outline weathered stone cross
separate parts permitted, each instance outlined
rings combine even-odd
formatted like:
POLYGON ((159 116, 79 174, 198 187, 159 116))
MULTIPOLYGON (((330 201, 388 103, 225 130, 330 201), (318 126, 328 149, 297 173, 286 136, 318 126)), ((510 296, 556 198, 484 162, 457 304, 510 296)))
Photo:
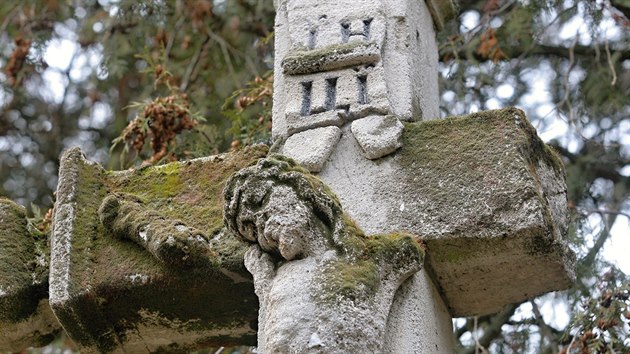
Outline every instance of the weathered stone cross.
POLYGON ((512 108, 438 120, 438 101, 435 32, 454 11, 451 1, 429 0, 357 0, 351 1, 277 0, 274 117, 274 152, 291 157, 269 154, 266 147, 258 146, 223 155, 131 171, 111 172, 85 160, 77 148, 63 155, 51 239, 28 228, 22 208, 7 200, 0 200, 0 350, 18 351, 28 346, 46 344, 62 329, 86 352, 181 352, 214 345, 256 345, 262 353, 453 353, 451 317, 495 313, 505 305, 569 286, 573 277, 572 256, 564 240, 567 224, 566 191, 562 162, 543 144, 521 110, 512 108))

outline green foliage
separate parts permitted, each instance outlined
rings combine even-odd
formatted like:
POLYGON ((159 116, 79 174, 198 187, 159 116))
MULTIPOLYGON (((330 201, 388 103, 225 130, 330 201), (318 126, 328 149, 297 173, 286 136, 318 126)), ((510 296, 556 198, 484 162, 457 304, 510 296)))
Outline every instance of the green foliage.
MULTIPOLYGON (((55 0, 31 0, 22 2, 6 1, 0 4, 0 148, 0 193, 27 205, 31 202, 51 207, 59 156, 64 148, 79 145, 88 156, 111 168, 138 163, 153 156, 149 142, 140 155, 126 154, 120 143, 108 157, 109 145, 136 116, 141 116, 145 108, 160 97, 186 95, 187 109, 199 123, 192 130, 182 129, 168 146, 165 156, 192 157, 214 154, 229 149, 232 139, 241 139, 240 133, 233 137, 232 121, 221 113, 222 104, 231 93, 245 86, 247 82, 269 70, 271 61, 268 43, 271 37, 274 11, 272 1, 232 0, 216 3, 209 0, 184 0, 162 1, 154 0, 84 1, 79 4, 55 0), (155 76, 161 68, 164 74, 155 76)), ((252 113, 254 123, 259 116, 252 113)))

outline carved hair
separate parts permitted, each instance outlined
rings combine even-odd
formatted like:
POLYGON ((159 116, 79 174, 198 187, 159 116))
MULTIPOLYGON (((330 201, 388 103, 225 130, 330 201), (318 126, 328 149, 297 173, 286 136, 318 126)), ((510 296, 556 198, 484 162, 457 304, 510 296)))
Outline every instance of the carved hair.
POLYGON ((298 197, 306 203, 317 217, 332 232, 328 233, 333 237, 329 240, 334 245, 341 245, 341 240, 345 235, 345 223, 341 206, 339 201, 332 191, 321 181, 299 166, 292 159, 279 155, 274 155, 260 160, 256 164, 241 170, 231 177, 224 188, 224 222, 228 229, 240 238, 250 242, 256 242, 258 238, 256 226, 253 222, 253 217, 249 220, 243 220, 243 215, 252 216, 264 206, 272 189, 280 185, 292 188, 298 197))

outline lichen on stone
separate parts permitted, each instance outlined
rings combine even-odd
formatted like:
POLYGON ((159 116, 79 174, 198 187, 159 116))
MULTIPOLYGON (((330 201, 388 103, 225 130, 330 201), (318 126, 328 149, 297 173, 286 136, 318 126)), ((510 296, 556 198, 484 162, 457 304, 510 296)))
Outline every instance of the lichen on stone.
POLYGON ((565 232, 567 217, 565 174, 562 161, 540 138, 521 110, 511 107, 505 109, 481 112, 463 116, 406 124, 403 135, 404 147, 393 157, 400 169, 401 184, 406 188, 408 208, 405 212, 392 211, 388 216, 406 224, 428 244, 427 266, 435 276, 453 314, 466 316, 491 313, 508 303, 524 300, 529 296, 569 286, 573 277, 574 255, 566 245, 565 232), (499 291, 510 283, 509 291, 499 291), (525 279, 531 278, 536 280, 530 285, 525 279))
POLYGON ((110 194, 103 201, 99 209, 99 216, 103 225, 117 236, 123 239, 132 240, 143 247, 161 261, 171 266, 184 267, 207 266, 207 262, 212 262, 216 256, 209 244, 210 238, 202 231, 186 225, 181 221, 169 218, 152 209, 147 208, 138 197, 110 194))
POLYGON ((367 65, 375 63, 379 61, 381 57, 379 48, 377 44, 373 42, 362 42, 356 41, 348 43, 330 45, 325 47, 311 50, 295 50, 289 53, 282 61, 282 66, 285 74, 295 75, 329 71, 355 66, 361 64, 367 65))
POLYGON ((417 237, 408 234, 366 235, 350 217, 344 213, 338 198, 325 184, 302 168, 295 161, 282 156, 272 155, 236 173, 225 186, 225 223, 229 231, 250 244, 245 256, 245 265, 254 278, 254 289, 260 301, 258 343, 261 352, 299 352, 322 353, 334 348, 340 352, 379 352, 382 346, 387 320, 395 293, 402 283, 421 268, 424 255, 423 246, 417 237), (318 348, 309 346, 313 333, 317 334, 318 348))
POLYGON ((0 323, 7 321, 18 321, 27 317, 34 311, 39 299, 34 296, 32 269, 29 264, 35 259, 34 241, 27 230, 26 213, 23 207, 5 198, 0 198, 0 323))
MULTIPOLYGON (((536 179, 536 166, 540 163, 551 167, 559 178, 565 177, 562 163, 540 139, 521 111, 513 107, 500 110, 482 112, 460 117, 406 124, 404 134, 405 147, 401 151, 398 160, 405 171, 414 171, 408 175, 409 185, 415 185, 414 181, 419 178, 425 181, 417 191, 423 199, 433 201, 424 212, 437 219, 442 234, 457 235, 489 232, 484 226, 502 227, 494 221, 496 210, 508 210, 532 198, 539 198, 542 205, 547 203, 538 192, 540 183, 536 179), (470 220, 472 224, 460 229, 454 229, 455 225, 460 225, 463 220, 470 220), (501 183, 507 179, 510 183, 501 183)), ((502 226, 508 230, 512 227, 509 223, 502 226)))
POLYGON ((254 146, 232 153, 158 166, 122 171, 105 171, 99 166, 86 160, 78 149, 70 149, 62 158, 53 241, 54 283, 51 303, 57 316, 75 342, 92 350, 110 351, 120 347, 136 348, 156 330, 155 325, 144 321, 140 313, 143 309, 159 313, 164 321, 186 320, 184 328, 160 328, 164 333, 188 331, 180 348, 193 348, 195 341, 221 340, 211 333, 231 333, 250 345, 255 343, 255 331, 251 326, 256 317, 255 299, 250 276, 243 264, 243 256, 247 246, 224 229, 222 217, 223 188, 228 178, 236 171, 251 164, 268 153, 266 146, 254 146))
POLYGON ((259 161, 256 165, 242 170, 235 174, 225 187, 225 223, 232 232, 248 242, 257 243, 266 251, 289 260, 282 251, 282 237, 273 232, 288 233, 291 239, 284 241, 295 245, 297 238, 310 238, 299 243, 315 244, 307 247, 305 251, 298 253, 300 259, 309 256, 319 257, 329 250, 334 250, 336 256, 323 262, 324 269, 321 273, 321 279, 328 294, 320 294, 320 300, 331 301, 339 296, 350 298, 365 298, 373 294, 389 272, 411 273, 419 269, 424 255, 424 249, 419 239, 411 235, 400 233, 367 236, 343 210, 337 197, 325 184, 302 168, 292 160, 280 155, 274 155, 259 161), (282 205, 285 209, 306 208, 312 211, 306 228, 298 228, 302 221, 286 220, 287 227, 295 227, 288 232, 286 228, 270 230, 269 220, 275 216, 269 214, 268 210, 282 213, 282 209, 269 209, 268 204, 273 202, 270 197, 276 189, 289 186, 304 204, 294 204, 282 205), (269 238, 275 238, 277 242, 269 242, 269 238))

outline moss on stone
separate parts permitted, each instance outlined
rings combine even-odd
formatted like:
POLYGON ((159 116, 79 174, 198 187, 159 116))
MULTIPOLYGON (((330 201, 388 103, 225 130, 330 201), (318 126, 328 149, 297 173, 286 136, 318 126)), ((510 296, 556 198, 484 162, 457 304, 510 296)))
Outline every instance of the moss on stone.
POLYGON ((0 326, 17 322, 30 316, 35 312, 40 299, 44 298, 47 278, 36 262, 36 253, 37 237, 28 231, 25 209, 21 206, 5 198, 0 198, 0 326))
MULTIPOLYGON (((56 305, 56 312, 75 340, 81 344, 105 350, 117 346, 117 341, 124 341, 127 333, 136 336, 135 327, 152 324, 140 315, 144 309, 153 311, 168 319, 186 318, 199 320, 187 324, 186 331, 201 331, 238 327, 240 332, 256 319, 256 301, 250 276, 242 262, 246 246, 224 230, 222 218, 223 197, 222 190, 229 176, 267 154, 267 148, 263 146, 246 148, 234 153, 130 171, 106 172, 100 166, 86 162, 79 150, 71 150, 63 157, 60 190, 60 204, 73 206, 73 214, 68 216, 73 221, 70 262, 70 291, 75 297, 68 302, 56 305), (207 262, 179 267, 163 263, 137 243, 116 236, 112 226, 121 221, 119 232, 137 233, 142 224, 151 223, 177 229, 182 224, 191 229, 199 230, 213 250, 207 262), (120 200, 133 206, 126 215, 116 215, 120 200), (103 223, 99 218, 98 209, 102 206, 103 223)), ((256 331, 252 329, 242 338, 252 338, 256 331)))
POLYGON ((322 275, 321 282, 327 284, 318 295, 318 300, 325 303, 337 301, 342 298, 353 300, 360 298, 371 298, 378 289, 382 277, 386 276, 387 272, 416 267, 419 268, 423 261, 425 252, 425 246, 417 237, 406 233, 396 233, 366 236, 351 218, 344 214, 344 222, 346 226, 344 230, 345 237, 341 238, 341 244, 336 247, 339 259, 326 263, 322 275))
POLYGON ((360 260, 356 262, 348 263, 344 260, 336 260, 324 265, 324 271, 325 277, 322 278, 323 290, 318 300, 325 303, 338 301, 343 298, 352 300, 359 299, 368 299, 374 295, 378 289, 380 281, 380 270, 377 265, 373 260, 360 260))
POLYGON ((296 50, 289 53, 282 61, 282 66, 285 73, 293 75, 335 70, 348 67, 364 64, 377 63, 380 59, 380 51, 376 43, 372 42, 367 42, 353 41, 348 43, 335 44, 320 48, 311 50, 296 50))
POLYGON ((344 249, 352 251, 349 253, 341 254, 338 259, 326 262, 322 271, 320 282, 325 285, 317 296, 317 302, 328 303, 346 299, 352 300, 359 299, 369 299, 374 296, 380 285, 383 277, 387 277, 388 272, 398 272, 402 270, 419 269, 424 257, 424 245, 414 236, 403 233, 395 233, 384 235, 366 236, 359 229, 355 235, 346 239, 351 244, 344 249))
POLYGON ((415 262, 421 263, 425 253, 425 246, 417 237, 407 233, 390 233, 392 234, 370 236, 366 238, 367 253, 369 257, 382 262, 390 262, 393 264, 409 264, 415 262))
POLYGON ((415 123, 407 123, 403 135, 404 146, 396 157, 405 172, 409 170, 408 185, 418 185, 418 191, 412 191, 428 202, 423 212, 431 218, 434 229, 420 236, 424 238, 433 238, 440 235, 432 234, 437 228, 441 234, 468 236, 476 234, 482 236, 488 233, 502 234, 501 229, 509 230, 513 225, 495 222, 496 212, 510 210, 532 198, 540 199, 540 206, 547 203, 539 192, 540 185, 535 170, 536 166, 541 163, 552 167, 556 174, 563 176, 564 170, 562 163, 540 139, 521 111, 514 107, 500 110, 482 112, 469 115, 415 123), (489 231, 489 224, 498 229, 489 231), (418 178, 424 182, 417 183, 418 178))
POLYGON ((16 289, 30 283, 31 278, 27 264, 30 262, 33 255, 32 245, 29 244, 26 215, 24 208, 9 200, 4 198, 0 198, 0 275, 0 291, 7 292, 11 289, 16 289))
POLYGON ((328 303, 343 299, 370 299, 380 287, 382 278, 390 276, 390 272, 405 273, 420 269, 424 254, 424 249, 419 239, 408 234, 401 233, 367 236, 355 222, 342 210, 340 202, 335 193, 319 179, 302 168, 292 159, 278 155, 273 155, 259 161, 256 165, 240 171, 231 178, 225 189, 226 208, 224 213, 227 227, 242 238, 254 242, 262 237, 254 231, 249 234, 240 234, 243 229, 258 230, 260 225, 253 226, 242 224, 241 215, 262 209, 266 200, 265 195, 270 195, 271 189, 280 186, 292 188, 296 195, 314 214, 310 225, 317 225, 317 237, 326 237, 326 248, 333 251, 336 255, 331 259, 324 261, 323 268, 316 276, 323 286, 316 295, 316 301, 328 303))

